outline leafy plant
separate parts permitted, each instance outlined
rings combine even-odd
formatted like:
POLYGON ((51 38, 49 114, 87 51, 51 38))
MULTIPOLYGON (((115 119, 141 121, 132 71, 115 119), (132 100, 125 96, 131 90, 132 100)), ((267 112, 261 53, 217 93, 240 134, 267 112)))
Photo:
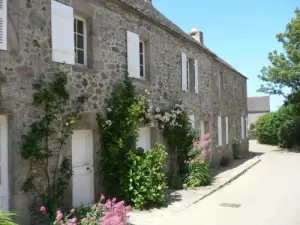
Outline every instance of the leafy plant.
POLYGON ((249 126, 249 130, 251 131, 255 130, 255 124, 253 123, 252 122, 249 126))
POLYGON ((300 132, 300 119, 298 118, 293 118, 295 119, 288 120, 283 123, 280 127, 278 133, 279 146, 284 148, 288 148, 288 149, 292 148, 296 146, 299 147, 300 145, 300 138, 299 140, 300 132))
POLYGON ((140 209, 144 208, 163 204, 165 200, 165 191, 167 187, 166 182, 166 177, 163 169, 166 162, 166 156, 167 154, 164 146, 160 144, 156 144, 153 149, 145 153, 141 153, 137 154, 132 151, 127 154, 126 161, 128 168, 123 176, 125 177, 124 182, 122 185, 123 189, 125 192, 125 200, 131 205, 136 208, 140 209))
POLYGON ((30 167, 27 179, 23 186, 23 190, 27 192, 31 191, 35 191, 44 205, 49 209, 49 215, 51 219, 55 217, 55 213, 57 209, 62 203, 63 196, 65 191, 68 187, 70 179, 72 175, 72 168, 70 160, 64 156, 63 151, 68 139, 73 131, 75 121, 80 117, 86 97, 82 96, 72 100, 66 88, 67 82, 67 74, 63 72, 56 72, 52 81, 47 82, 43 76, 32 86, 35 91, 33 98, 33 103, 40 111, 40 118, 31 124, 29 132, 23 136, 23 142, 21 155, 23 159, 29 161, 30 167), (42 174, 43 183, 37 178, 38 174, 42 174), (41 173, 32 172, 35 170, 41 173))
POLYGON ((222 156, 221 160, 220 161, 220 166, 224 167, 228 167, 230 164, 230 158, 226 156, 222 156))
POLYGON ((239 156, 241 149, 241 144, 239 140, 237 139, 233 139, 232 144, 232 149, 233 157, 234 159, 238 159, 241 157, 239 156))
POLYGON ((151 111, 148 100, 148 93, 137 93, 134 88, 130 79, 126 76, 125 80, 119 82, 115 85, 110 97, 107 102, 108 108, 107 106, 106 115, 98 114, 97 120, 100 132, 101 144, 101 149, 97 152, 100 163, 99 164, 99 168, 101 172, 101 178, 104 184, 109 191, 108 195, 112 196, 123 197, 125 196, 127 190, 121 189, 126 181, 123 175, 127 173, 128 166, 126 161, 127 153, 136 149, 136 143, 138 136, 138 129, 141 122, 147 123, 151 111))
POLYGON ((206 156, 207 158, 208 153, 212 151, 210 148, 211 142, 211 138, 210 134, 208 134, 203 136, 199 139, 200 138, 195 138, 196 140, 194 142, 193 147, 189 152, 188 157, 189 155, 189 159, 186 163, 187 169, 187 174, 184 185, 184 188, 193 187, 197 187, 210 185, 212 181, 212 175, 210 171, 208 162, 206 156))
POLYGON ((178 188, 182 188, 182 181, 187 173, 185 162, 188 158, 189 151, 191 150, 193 144, 193 140, 195 136, 194 130, 192 128, 190 120, 188 116, 188 112, 183 106, 181 100, 168 110, 163 110, 156 108, 154 117, 158 123, 159 127, 163 132, 163 135, 167 142, 168 148, 170 152, 172 157, 173 157, 169 175, 168 176, 169 182, 169 186, 176 189, 178 188))
POLYGON ((12 218, 12 217, 16 215, 12 213, 2 212, 0 210, 0 224, 7 225, 16 225, 18 224, 14 222, 12 218))

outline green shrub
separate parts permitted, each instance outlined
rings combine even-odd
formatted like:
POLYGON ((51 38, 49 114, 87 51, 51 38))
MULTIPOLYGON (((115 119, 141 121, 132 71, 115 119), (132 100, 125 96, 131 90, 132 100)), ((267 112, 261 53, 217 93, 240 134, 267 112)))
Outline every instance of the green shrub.
POLYGON ((165 200, 165 191, 167 187, 166 182, 166 176, 163 170, 166 162, 166 150, 164 146, 157 143, 154 148, 148 152, 144 153, 129 152, 126 159, 125 164, 128 165, 128 169, 126 170, 126 174, 123 175, 124 179, 122 184, 122 188, 125 193, 125 201, 135 208, 140 209, 144 208, 163 204, 165 200))
POLYGON ((241 157, 239 157, 241 146, 240 142, 236 139, 234 139, 232 143, 232 149, 233 157, 234 159, 238 159, 241 157))
POLYGON ((253 123, 252 122, 249 126, 249 130, 251 131, 255 129, 255 124, 253 123))
POLYGON ((189 174, 184 184, 184 188, 191 187, 198 187, 210 185, 212 181, 212 175, 210 171, 208 161, 205 159, 196 158, 189 162, 188 165, 188 174, 189 174))
POLYGON ((258 141, 263 144, 278 145, 279 143, 278 133, 281 126, 283 124, 287 121, 293 119, 295 116, 293 109, 294 108, 290 105, 291 106, 284 106, 280 108, 277 112, 271 113, 266 114, 259 118, 255 125, 256 129, 256 136, 258 141))
POLYGON ((220 161, 220 166, 224 167, 228 167, 230 164, 230 158, 226 156, 222 156, 221 160, 220 161))
POLYGON ((17 225, 17 223, 13 222, 13 219, 12 218, 15 214, 3 212, 0 211, 0 224, 3 225, 17 225))
POLYGON ((295 146, 299 146, 300 144, 300 119, 298 118, 294 118, 294 119, 286 121, 281 125, 279 130, 278 132, 279 146, 285 148, 291 148, 295 146))

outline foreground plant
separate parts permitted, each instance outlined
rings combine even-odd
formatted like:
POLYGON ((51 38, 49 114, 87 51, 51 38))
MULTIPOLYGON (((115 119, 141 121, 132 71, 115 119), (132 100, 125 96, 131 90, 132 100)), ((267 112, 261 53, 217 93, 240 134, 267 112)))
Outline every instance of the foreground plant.
MULTIPOLYGON (((124 201, 116 202, 116 199, 109 199, 105 200, 105 197, 102 195, 99 203, 95 204, 92 206, 83 206, 76 208, 71 209, 70 212, 65 213, 60 210, 56 212, 56 217, 53 222, 53 225, 112 225, 127 225, 127 221, 128 217, 127 215, 130 210, 130 206, 125 206, 124 201)), ((42 206, 40 210, 42 214, 47 215, 46 207, 42 206)))
POLYGON ((212 142, 210 134, 207 134, 198 139, 197 138, 193 145, 193 149, 190 151, 189 155, 190 159, 186 162, 187 166, 188 174, 185 180, 184 186, 185 188, 192 187, 197 187, 210 185, 212 181, 212 175, 210 171, 208 162, 207 158, 208 154, 212 151, 210 147, 210 146, 212 142))
POLYGON ((12 218, 14 215, 15 217, 15 214, 6 212, 1 212, 0 210, 0 224, 3 225, 16 225, 18 224, 14 222, 12 218))
POLYGON ((23 186, 23 190, 26 192, 34 191, 38 196, 40 201, 48 208, 48 214, 50 219, 54 219, 57 208, 61 205, 64 192, 68 188, 70 179, 72 175, 72 167, 70 159, 65 156, 63 150, 70 136, 73 132, 75 121, 80 118, 80 114, 83 110, 83 106, 86 98, 82 96, 72 100, 66 88, 67 82, 67 75, 63 72, 56 72, 52 82, 46 82, 46 78, 42 77, 33 85, 33 89, 36 91, 33 97, 33 105, 39 109, 40 118, 31 124, 29 132, 23 136, 23 142, 21 155, 24 160, 27 160, 30 166, 27 179, 23 186), (37 179, 37 177, 42 179, 37 179))

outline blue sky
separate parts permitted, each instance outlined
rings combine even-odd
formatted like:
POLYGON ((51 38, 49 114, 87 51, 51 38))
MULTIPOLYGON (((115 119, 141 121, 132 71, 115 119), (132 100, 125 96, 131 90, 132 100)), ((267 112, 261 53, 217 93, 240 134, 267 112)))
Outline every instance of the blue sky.
MULTIPOLYGON (((204 32, 204 44, 219 56, 225 60, 243 74, 248 77, 248 96, 259 96, 264 94, 255 91, 260 87, 261 82, 257 77, 261 69, 264 65, 268 65, 268 53, 276 49, 281 51, 282 47, 276 40, 275 35, 280 32, 284 32, 286 24, 295 16, 294 12, 296 7, 300 7, 300 0, 220 0, 216 1, 190 0, 153 0, 153 5, 166 16, 185 31, 189 31, 193 28, 197 28, 204 32)), ((271 96, 271 111, 275 110, 283 103, 283 98, 278 96, 271 96)))

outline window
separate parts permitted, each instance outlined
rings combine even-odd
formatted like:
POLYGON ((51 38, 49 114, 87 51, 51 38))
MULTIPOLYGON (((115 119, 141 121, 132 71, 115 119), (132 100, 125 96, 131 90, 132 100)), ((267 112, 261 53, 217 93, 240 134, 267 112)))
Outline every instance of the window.
POLYGON ((191 89, 189 88, 190 80, 190 63, 191 59, 187 59, 186 64, 186 80, 187 82, 186 83, 187 87, 186 85, 186 90, 187 90, 191 89))
POLYGON ((189 120, 193 129, 195 129, 195 115, 193 114, 191 115, 189 115, 189 120))
POLYGON ((222 146, 222 117, 220 116, 218 116, 218 145, 221 146, 222 146))
POLYGON ((189 59, 186 54, 182 52, 181 55, 182 71, 181 75, 182 83, 182 90, 185 91, 193 91, 196 93, 198 93, 198 60, 194 59, 189 59))
POLYGON ((244 122, 244 118, 242 115, 241 120, 241 138, 244 139, 244 134, 245 134, 244 130, 245 130, 244 122))
POLYGON ((203 136, 205 134, 209 133, 209 122, 207 121, 200 121, 200 128, 201 136, 203 136))
POLYGON ((145 43, 144 41, 140 41, 139 44, 140 61, 140 76, 141 78, 145 78, 145 43))
POLYGON ((86 66, 87 64, 87 39, 86 24, 86 20, 77 16, 74 16, 74 31, 75 51, 75 60, 76 64, 86 66))
POLYGON ((151 139, 150 128, 148 127, 141 127, 139 130, 139 136, 136 143, 136 147, 138 148, 142 148, 144 151, 145 152, 149 151, 151 148, 151 139))
POLYGON ((7 0, 0 0, 0 50, 7 50, 7 0))

